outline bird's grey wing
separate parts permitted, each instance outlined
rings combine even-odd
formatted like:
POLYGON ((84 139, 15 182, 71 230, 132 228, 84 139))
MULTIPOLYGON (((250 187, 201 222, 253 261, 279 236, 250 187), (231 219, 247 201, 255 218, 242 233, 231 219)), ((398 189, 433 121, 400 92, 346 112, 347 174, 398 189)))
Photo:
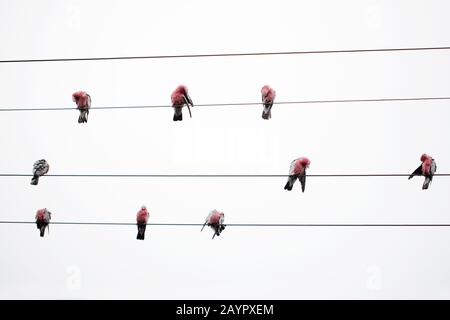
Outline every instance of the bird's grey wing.
POLYGON ((294 171, 296 160, 293 160, 290 165, 289 174, 290 175, 295 175, 294 171))
POLYGON ((430 168, 431 175, 434 175, 437 169, 437 166, 435 161, 433 159, 431 166, 431 170, 430 168))
POLYGON ((194 106, 191 98, 189 94, 187 92, 184 96, 184 97, 186 104, 188 104, 189 106, 189 103, 192 107, 194 106))
POLYGON ((414 176, 418 175, 422 175, 422 165, 420 165, 415 171, 411 173, 411 175, 407 178, 410 179, 414 176))

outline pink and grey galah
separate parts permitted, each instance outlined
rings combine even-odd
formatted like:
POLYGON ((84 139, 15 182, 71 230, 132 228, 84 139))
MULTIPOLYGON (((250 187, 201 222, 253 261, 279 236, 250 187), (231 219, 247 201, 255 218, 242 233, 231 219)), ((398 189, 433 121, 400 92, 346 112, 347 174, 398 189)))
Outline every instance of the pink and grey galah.
POLYGON ((30 184, 33 185, 37 185, 39 180, 39 177, 45 175, 49 170, 49 165, 45 159, 40 159, 42 160, 37 160, 33 165, 33 171, 32 169, 33 176, 30 184))
POLYGON ((91 107, 91 99, 90 95, 83 91, 78 91, 74 93, 73 92, 72 98, 74 102, 75 102, 80 113, 78 120, 78 123, 87 123, 88 119, 89 110, 91 107))
POLYGON ((263 111, 262 116, 263 119, 267 120, 271 118, 271 109, 273 105, 276 95, 276 91, 269 86, 268 85, 264 85, 261 90, 262 98, 262 102, 264 107, 263 111))
POLYGON ((424 176, 425 178, 422 188, 423 190, 428 189, 429 186, 432 180, 437 168, 435 161, 432 157, 424 153, 424 154, 421 155, 420 159, 423 163, 410 175, 408 179, 410 179, 414 176, 424 176))
POLYGON ((146 207, 144 206, 142 206, 140 210, 138 212, 136 216, 137 225, 138 229, 137 238, 139 240, 144 240, 146 227, 148 220, 149 216, 149 212, 148 212, 146 207))
POLYGON ((289 191, 292 190, 294 184, 297 178, 298 178, 301 184, 302 191, 303 193, 305 189, 306 179, 306 169, 309 168, 310 164, 310 160, 309 159, 305 157, 301 157, 292 161, 290 167, 288 180, 284 188, 284 189, 289 191))
POLYGON ((220 237, 220 233, 225 229, 224 220, 224 213, 218 211, 214 209, 209 213, 201 230, 202 231, 206 224, 214 230, 214 233, 212 238, 213 240, 216 235, 220 237))
POLYGON ((45 229, 48 228, 49 230, 49 225, 51 218, 51 212, 46 208, 37 210, 35 217, 37 227, 40 231, 40 237, 44 237, 45 229))
POLYGON ((194 106, 192 101, 188 93, 188 91, 187 87, 183 85, 179 85, 173 92, 171 96, 172 106, 174 109, 174 114, 173 121, 182 121, 182 109, 184 105, 187 105, 189 112, 191 118, 192 118, 191 109, 189 108, 194 106))

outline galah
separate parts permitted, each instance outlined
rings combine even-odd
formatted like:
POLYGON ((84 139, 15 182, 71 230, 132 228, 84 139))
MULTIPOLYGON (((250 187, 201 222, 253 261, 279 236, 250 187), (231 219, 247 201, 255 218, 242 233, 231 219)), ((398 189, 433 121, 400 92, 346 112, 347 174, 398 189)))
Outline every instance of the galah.
POLYGON ((425 178, 422 188, 423 190, 428 189, 429 186, 432 180, 437 168, 435 161, 432 157, 424 153, 425 154, 422 154, 420 159, 423 163, 410 175, 408 179, 410 179, 414 176, 418 176, 423 175, 425 178))
POLYGON ((43 208, 45 209, 41 209, 37 210, 37 212, 35 216, 37 228, 40 230, 40 237, 43 237, 45 232, 45 228, 49 228, 49 224, 51 219, 51 212, 46 209, 48 208, 43 208))
POLYGON ((268 85, 264 85, 261 90, 262 98, 262 102, 264 107, 263 111, 262 116, 263 119, 267 120, 271 118, 271 109, 273 105, 275 97, 276 97, 276 91, 269 86, 268 85))
POLYGON ((144 240, 146 227, 148 220, 149 216, 149 212, 147 210, 145 206, 142 206, 140 210, 138 212, 136 218, 138 230, 137 237, 138 240, 144 240))
POLYGON ((218 211, 214 209, 209 213, 201 230, 202 231, 206 224, 214 230, 214 233, 212 238, 213 240, 216 235, 220 237, 220 233, 225 229, 224 220, 224 213, 218 211))
POLYGON ((188 93, 188 91, 187 87, 183 85, 179 85, 172 94, 171 96, 172 106, 174 109, 174 114, 173 121, 182 121, 182 109, 184 105, 187 105, 189 112, 191 118, 192 118, 191 109, 189 108, 194 106, 192 101, 188 93))
POLYGON ((49 165, 45 159, 43 159, 36 161, 33 165, 33 177, 30 184, 33 185, 37 185, 39 180, 39 177, 45 175, 49 170, 49 165))
POLYGON ((297 178, 298 178, 301 184, 302 190, 303 193, 305 189, 306 179, 306 169, 309 168, 310 162, 309 158, 303 157, 299 158, 292 161, 290 167, 288 180, 284 188, 284 189, 289 191, 293 189, 292 188, 297 178))
POLYGON ((78 123, 87 123, 88 119, 89 110, 91 106, 91 99, 90 95, 83 91, 78 91, 74 93, 73 92, 72 98, 74 102, 75 102, 80 113, 78 120, 78 123))

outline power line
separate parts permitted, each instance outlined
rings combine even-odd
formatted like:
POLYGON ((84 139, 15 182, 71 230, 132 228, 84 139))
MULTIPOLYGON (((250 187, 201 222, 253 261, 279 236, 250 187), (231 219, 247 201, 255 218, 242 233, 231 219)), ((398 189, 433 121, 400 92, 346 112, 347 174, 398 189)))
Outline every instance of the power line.
MULTIPOLYGON (((274 102, 275 105, 304 104, 313 104, 336 103, 356 103, 379 102, 390 102, 413 101, 427 101, 450 100, 450 97, 408 97, 406 98, 383 98, 361 99, 346 99, 324 100, 302 100, 296 101, 274 102)), ((76 110, 76 107, 44 107, 42 108, 1 108, 0 112, 25 111, 53 111, 76 110)), ((91 107, 90 109, 100 110, 115 109, 135 109, 158 108, 171 108, 171 105, 144 105, 140 106, 119 106, 91 107)), ((194 107, 217 107, 232 106, 261 106, 262 102, 245 102, 239 103, 219 103, 197 104, 194 107)))
MULTIPOLYGON (((288 177, 290 174, 47 174, 43 177, 76 177, 89 178, 93 177, 104 178, 269 178, 288 177)), ((370 173, 366 174, 307 174, 306 177, 333 177, 337 178, 354 177, 408 177, 411 175, 407 173, 370 173)), ((17 173, 0 173, 0 177, 31 177, 33 174, 17 173)), ((437 173, 433 176, 450 176, 450 173, 437 173)))
POLYGON ((380 52, 392 52, 415 51, 424 51, 449 50, 450 46, 438 46, 436 47, 418 47, 396 48, 356 49, 330 50, 295 51, 273 52, 252 52, 230 53, 197 54, 164 55, 132 56, 97 57, 69 58, 59 58, 37 59, 22 59, 0 60, 0 63, 17 63, 40 62, 62 62, 85 61, 121 60, 155 59, 191 58, 202 58, 225 57, 250 56, 264 56, 287 55, 323 54, 361 53, 380 52))
MULTIPOLYGON (((269 223, 265 224, 251 223, 233 223, 224 225, 228 227, 450 227, 450 224, 440 223, 401 223, 397 224, 391 223, 381 223, 377 224, 363 223, 349 223, 317 224, 313 223, 291 224, 273 224, 269 223)), ((122 226, 136 226, 136 223, 120 222, 49 222, 53 225, 99 225, 122 226)), ((203 223, 147 223, 148 226, 158 226, 193 227, 191 226, 199 227, 203 226, 203 223)), ((0 224, 35 224, 35 221, 0 221, 0 224)))

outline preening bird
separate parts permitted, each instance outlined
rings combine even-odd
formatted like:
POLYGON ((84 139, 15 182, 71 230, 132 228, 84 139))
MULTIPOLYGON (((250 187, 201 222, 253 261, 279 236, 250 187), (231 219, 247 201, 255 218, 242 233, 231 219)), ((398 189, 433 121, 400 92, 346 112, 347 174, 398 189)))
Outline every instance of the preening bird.
POLYGON ((30 184, 33 185, 37 185, 39 180, 39 177, 45 175, 49 170, 49 165, 45 159, 43 159, 36 161, 33 165, 33 177, 30 184))
POLYGON ((147 210, 145 206, 142 206, 140 210, 138 212, 136 218, 138 230, 137 237, 138 240, 144 240, 146 227, 148 220, 149 216, 149 212, 147 210))
POLYGON ((408 179, 410 179, 414 176, 424 176, 425 178, 422 188, 423 190, 428 189, 429 186, 432 180, 437 168, 435 161, 432 157, 424 153, 424 154, 421 155, 420 159, 423 163, 410 175, 408 179))
POLYGON ((179 85, 172 94, 171 96, 172 106, 174 109, 174 114, 173 121, 182 121, 182 109, 184 105, 187 105, 189 112, 191 118, 192 118, 191 109, 189 108, 194 106, 192 101, 188 93, 188 91, 187 87, 183 85, 179 85))
POLYGON ((224 220, 224 213, 218 211, 214 209, 209 213, 201 230, 202 231, 206 224, 214 230, 214 233, 212 238, 213 240, 216 235, 220 237, 220 233, 225 229, 224 220))
POLYGON ((284 188, 284 189, 289 191, 293 189, 292 188, 297 178, 298 178, 301 184, 302 190, 303 193, 305 189, 306 179, 306 169, 309 168, 310 164, 310 160, 305 157, 301 157, 303 158, 299 158, 292 161, 290 167, 288 180, 284 188))
POLYGON ((88 119, 89 110, 91 106, 91 99, 90 95, 83 91, 78 91, 74 93, 73 92, 72 98, 74 102, 75 102, 80 113, 78 120, 78 123, 87 123, 88 119))
POLYGON ((264 107, 262 115, 262 118, 267 120, 271 118, 271 109, 273 105, 275 97, 276 97, 276 91, 269 86, 268 85, 264 85, 261 90, 262 98, 262 102, 264 107))
POLYGON ((51 218, 51 212, 46 209, 48 208, 43 208, 45 209, 41 209, 37 210, 37 212, 35 216, 37 228, 40 230, 40 237, 43 237, 45 232, 46 227, 47 228, 49 229, 49 225, 51 218))

